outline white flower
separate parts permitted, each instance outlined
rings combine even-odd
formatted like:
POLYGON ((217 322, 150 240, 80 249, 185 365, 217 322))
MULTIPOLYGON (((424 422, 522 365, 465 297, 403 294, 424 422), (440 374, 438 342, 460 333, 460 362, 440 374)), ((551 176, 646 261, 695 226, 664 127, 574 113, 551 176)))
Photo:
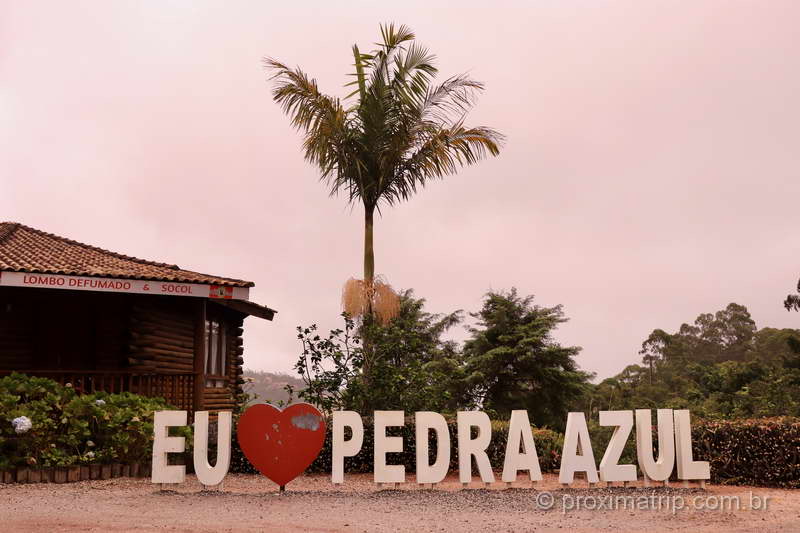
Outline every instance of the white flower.
POLYGON ((140 420, 138 416, 136 416, 131 419, 132 422, 140 422, 140 420))
POLYGON ((89 447, 94 447, 95 445, 96 444, 92 441, 90 440, 85 444, 89 447))
POLYGON ((69 382, 64 385, 67 388, 71 388, 73 387, 72 383, 69 382))
POLYGON ((95 402, 96 405, 98 406, 102 406, 106 404, 106 402, 105 401, 101 399, 97 399, 95 402))
POLYGON ((91 458, 89 459, 94 458, 95 455, 94 452, 90 451, 86 453, 86 457, 91 458))
POLYGON ((21 416, 13 419, 12 424, 16 433, 19 434, 25 433, 32 428, 32 422, 27 416, 21 416))

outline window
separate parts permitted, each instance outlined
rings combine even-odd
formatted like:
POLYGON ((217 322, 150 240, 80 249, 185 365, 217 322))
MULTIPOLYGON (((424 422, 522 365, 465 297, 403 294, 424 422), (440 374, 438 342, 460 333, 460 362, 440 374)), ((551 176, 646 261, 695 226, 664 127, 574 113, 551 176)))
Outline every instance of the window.
POLYGON ((217 318, 206 319, 204 339, 205 337, 205 363, 206 387, 221 388, 225 386, 227 381, 228 347, 225 323, 217 318))

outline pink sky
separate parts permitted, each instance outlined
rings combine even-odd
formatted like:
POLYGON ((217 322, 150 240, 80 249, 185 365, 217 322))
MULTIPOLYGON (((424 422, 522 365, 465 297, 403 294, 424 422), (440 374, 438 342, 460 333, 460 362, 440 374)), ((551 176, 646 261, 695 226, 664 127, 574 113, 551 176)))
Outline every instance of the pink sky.
POLYGON ((748 306, 759 326, 800 327, 800 315, 787 313, 780 304, 800 277, 800 85, 800 1, 589 2, 460 2, 457 9, 435 2, 288 3, 279 7, 269 2, 45 2, 0 0, 0 220, 12 220, 102 247, 195 270, 253 280, 252 299, 280 311, 273 323, 248 318, 245 337, 246 367, 289 372, 299 352, 294 329, 297 324, 337 327, 341 285, 362 272, 362 209, 351 212, 342 198, 331 199, 301 155, 299 138, 271 99, 260 61, 265 54, 306 69, 327 92, 345 96, 353 42, 364 48, 377 39, 380 21, 408 23, 438 57, 442 77, 467 71, 488 87, 468 122, 493 126, 509 137, 502 155, 432 185, 408 203, 385 212, 376 227, 376 269, 398 288, 413 287, 432 311, 477 310, 485 290, 517 287, 543 305, 563 304, 570 321, 557 332, 562 342, 583 346, 580 365, 604 378, 639 360, 639 345, 655 327, 673 330, 703 312, 713 312, 734 301, 748 306))

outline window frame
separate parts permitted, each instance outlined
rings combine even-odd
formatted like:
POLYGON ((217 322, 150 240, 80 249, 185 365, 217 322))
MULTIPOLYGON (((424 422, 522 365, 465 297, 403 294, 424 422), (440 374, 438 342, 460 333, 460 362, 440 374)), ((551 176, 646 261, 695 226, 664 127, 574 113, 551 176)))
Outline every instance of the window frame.
POLYGON ((223 388, 227 386, 229 381, 228 370, 230 359, 229 329, 223 315, 214 313, 206 316, 203 339, 205 356, 204 364, 205 384, 206 388, 223 388))

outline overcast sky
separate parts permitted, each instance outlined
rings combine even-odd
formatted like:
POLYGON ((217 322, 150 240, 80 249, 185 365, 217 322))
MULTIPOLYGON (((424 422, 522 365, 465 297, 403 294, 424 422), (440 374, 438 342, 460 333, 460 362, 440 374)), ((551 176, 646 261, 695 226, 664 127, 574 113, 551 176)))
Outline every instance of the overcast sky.
POLYGON ((271 99, 260 59, 267 55, 306 69, 327 93, 345 96, 354 42, 364 50, 378 39, 380 21, 407 23, 438 57, 441 77, 467 72, 487 86, 468 123, 493 126, 509 137, 502 155, 432 184, 409 202, 389 210, 376 222, 376 269, 397 288, 413 288, 433 312, 478 309, 485 291, 515 286, 544 306, 562 304, 570 321, 556 333, 561 342, 582 346, 579 365, 606 378, 639 359, 640 344, 654 328, 673 330, 704 312, 715 312, 733 301, 747 306, 759 326, 800 327, 800 317, 780 305, 800 276, 800 1, 619 1, 459 2, 457 9, 442 2, 289 2, 45 2, 0 0, 0 220, 16 221, 104 248, 204 272, 254 280, 251 299, 279 310, 273 323, 250 317, 245 323, 245 366, 256 369, 289 371, 299 352, 294 326, 316 322, 325 328, 338 326, 340 290, 346 278, 362 276, 363 217, 361 208, 348 209, 343 198, 329 198, 316 170, 302 161, 299 136, 271 99))

